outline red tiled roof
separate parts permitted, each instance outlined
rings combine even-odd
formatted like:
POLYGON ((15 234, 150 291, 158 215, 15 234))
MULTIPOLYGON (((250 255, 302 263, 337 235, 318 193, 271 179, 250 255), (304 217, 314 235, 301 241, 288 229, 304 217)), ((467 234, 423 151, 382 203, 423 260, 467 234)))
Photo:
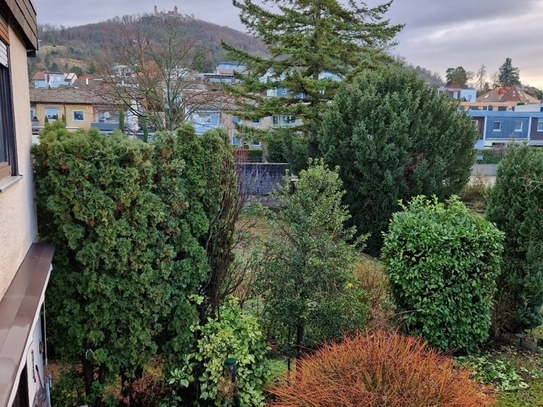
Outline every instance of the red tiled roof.
POLYGON ((494 102, 514 102, 535 103, 539 103, 539 100, 526 93, 521 90, 516 86, 505 86, 503 87, 495 88, 480 96, 475 100, 478 102, 486 102, 490 103, 494 102))

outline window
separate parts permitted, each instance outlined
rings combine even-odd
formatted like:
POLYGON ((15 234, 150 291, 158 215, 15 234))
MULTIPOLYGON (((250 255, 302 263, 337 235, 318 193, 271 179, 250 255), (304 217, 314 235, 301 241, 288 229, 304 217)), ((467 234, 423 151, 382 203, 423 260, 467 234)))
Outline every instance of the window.
POLYGON ((522 121, 516 121, 515 123, 515 127, 514 131, 520 132, 521 131, 522 131, 523 124, 522 121))
POLYGON ((280 126, 289 126, 294 125, 296 121, 296 117, 293 115, 280 115, 278 116, 273 116, 273 125, 280 126))
POLYGON ((499 121, 494 121, 493 124, 493 131, 501 131, 501 122, 499 121))
POLYGON ((543 119, 539 119, 541 120, 538 120, 537 125, 537 131, 539 132, 543 132, 543 119))
POLYGON ((45 110, 45 116, 49 122, 53 122, 57 120, 58 119, 59 111, 58 107, 46 107, 45 110))
POLYGON ((241 120, 240 120, 239 116, 233 115, 231 117, 231 122, 235 124, 238 123, 240 123, 241 120))
POLYGON ((119 112, 101 111, 97 113, 96 118, 99 123, 114 123, 118 124, 119 120, 119 112))
POLYGON ((73 117, 73 121, 84 121, 85 119, 84 111, 80 110, 73 110, 72 113, 73 117))
POLYGON ((251 122, 253 125, 259 125, 261 124, 261 120, 259 119, 252 119, 251 122))
POLYGON ((8 62, 8 47, 4 42, 0 40, 0 179, 8 177, 17 174, 16 149, 15 128, 13 114, 13 105, 11 87, 10 74, 8 62))

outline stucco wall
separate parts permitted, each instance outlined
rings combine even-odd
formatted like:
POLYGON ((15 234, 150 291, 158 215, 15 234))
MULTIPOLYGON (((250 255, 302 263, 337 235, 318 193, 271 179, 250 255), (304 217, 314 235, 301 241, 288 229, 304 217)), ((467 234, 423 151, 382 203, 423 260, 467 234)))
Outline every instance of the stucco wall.
POLYGON ((10 63, 12 75, 13 96, 15 120, 19 174, 23 176, 22 180, 0 193, 0 299, 3 297, 10 283, 25 255, 36 236, 36 218, 33 197, 33 179, 30 155, 30 150, 32 139, 29 109, 30 104, 29 97, 27 71, 27 59, 25 46, 19 41, 19 33, 13 31, 10 27, 10 63))

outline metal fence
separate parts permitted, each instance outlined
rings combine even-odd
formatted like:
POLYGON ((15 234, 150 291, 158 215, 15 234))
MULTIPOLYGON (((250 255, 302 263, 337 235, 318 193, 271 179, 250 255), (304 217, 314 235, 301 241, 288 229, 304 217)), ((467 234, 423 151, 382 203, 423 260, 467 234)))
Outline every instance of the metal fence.
POLYGON ((249 195, 269 195, 278 185, 282 185, 285 176, 290 167, 289 163, 237 163, 238 179, 240 190, 249 195))

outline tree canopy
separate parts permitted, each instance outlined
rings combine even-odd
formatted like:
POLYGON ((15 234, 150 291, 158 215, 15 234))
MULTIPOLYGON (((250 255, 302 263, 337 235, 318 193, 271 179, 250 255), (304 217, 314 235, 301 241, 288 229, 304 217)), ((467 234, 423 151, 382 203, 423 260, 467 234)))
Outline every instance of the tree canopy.
POLYGON ((461 66, 455 68, 447 68, 446 73, 447 86, 463 88, 466 88, 468 82, 474 74, 472 72, 468 72, 461 66))
POLYGON ((498 79, 501 86, 507 86, 520 85, 519 72, 519 67, 512 67, 512 58, 506 58, 505 62, 500 66, 499 71, 498 79))
POLYGON ((271 0, 265 3, 271 6, 266 8, 251 0, 234 0, 233 5, 240 9, 240 19, 249 32, 264 42, 271 56, 265 57, 254 55, 224 43, 228 58, 245 65, 245 71, 235 74, 242 84, 228 87, 228 91, 237 98, 240 115, 249 119, 257 119, 268 116, 288 115, 302 120, 287 125, 306 136, 315 135, 324 109, 333 98, 341 80, 350 82, 359 72, 393 61, 385 52, 395 44, 393 38, 402 29, 403 25, 392 25, 384 17, 392 1, 371 8, 356 0, 341 2, 337 0, 271 0))
POLYGON ((393 67, 363 73, 352 86, 342 86, 329 110, 324 117, 322 133, 319 138, 319 146, 327 164, 331 166, 340 166, 339 173, 346 191, 344 202, 348 205, 352 215, 351 224, 355 225, 360 233, 371 233, 367 246, 369 253, 377 254, 381 247, 382 235, 393 212, 398 211, 398 199, 407 200, 416 195, 436 195, 440 200, 460 192, 467 182, 475 157, 474 143, 478 137, 470 118, 457 110, 457 102, 444 95, 440 96, 412 71, 393 67))

